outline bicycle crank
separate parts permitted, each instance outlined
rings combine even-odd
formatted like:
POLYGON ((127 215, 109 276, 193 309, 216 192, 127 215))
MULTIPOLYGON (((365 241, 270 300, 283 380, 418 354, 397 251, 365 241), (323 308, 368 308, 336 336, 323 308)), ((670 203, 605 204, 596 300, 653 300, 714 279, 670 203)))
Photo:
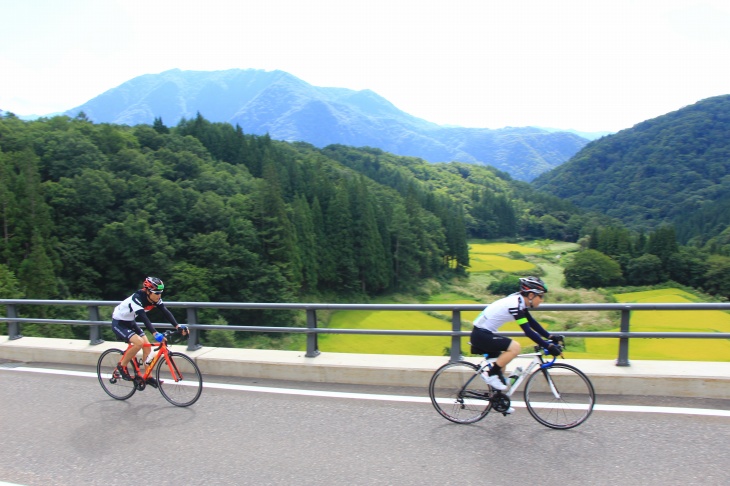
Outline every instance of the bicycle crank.
POLYGON ((495 394, 491 399, 493 409, 498 412, 503 413, 507 411, 510 407, 511 401, 509 397, 500 392, 495 394))
POLYGON ((146 383, 142 377, 137 375, 134 379, 134 383, 137 390, 141 391, 145 389, 146 385, 146 383))

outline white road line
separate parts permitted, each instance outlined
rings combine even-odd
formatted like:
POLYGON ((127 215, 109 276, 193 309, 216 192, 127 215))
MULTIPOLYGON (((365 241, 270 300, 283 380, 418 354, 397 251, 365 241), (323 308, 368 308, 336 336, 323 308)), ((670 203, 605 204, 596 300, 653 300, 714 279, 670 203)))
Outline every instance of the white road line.
MULTIPOLYGON (((430 403, 429 397, 397 395, 373 394, 294 389, 295 388, 283 388, 217 383, 204 382, 204 388, 209 388, 250 392, 322 397, 403 402, 420 403, 430 403)), ((609 405, 595 404, 594 411, 642 413, 655 413, 710 416, 730 417, 730 410, 725 410, 690 408, 625 405, 609 405)), ((97 379, 96 373, 54 369, 22 367, 0 367, 0 371, 13 371, 74 376, 97 379)), ((512 406, 519 407, 525 407, 524 402, 512 401, 512 406)))

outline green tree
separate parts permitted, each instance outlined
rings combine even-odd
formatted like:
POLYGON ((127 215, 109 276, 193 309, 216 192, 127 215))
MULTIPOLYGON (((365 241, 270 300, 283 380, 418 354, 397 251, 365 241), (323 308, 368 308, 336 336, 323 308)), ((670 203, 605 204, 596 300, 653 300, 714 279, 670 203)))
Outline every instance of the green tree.
POLYGON ((318 283, 318 272, 319 268, 317 252, 317 236, 314 223, 313 212, 310 208, 305 197, 301 195, 297 195, 293 203, 293 223, 296 230, 299 259, 301 263, 302 287, 302 292, 307 293, 316 292, 318 283))
POLYGON ((661 260, 663 264, 667 263, 673 254, 677 253, 678 249, 678 246, 675 229, 670 226, 665 226, 657 229, 649 235, 646 247, 646 252, 658 256, 661 260))
POLYGON ((629 261, 626 270, 626 279, 627 283, 638 286, 645 285, 653 285, 665 281, 667 277, 667 273, 665 271, 661 260, 658 256, 651 254, 645 254, 629 261))
POLYGON ((264 164, 263 171, 263 179, 255 196, 254 223, 257 229, 261 246, 260 251, 267 262, 277 267, 281 274, 288 280, 290 289, 299 289, 302 277, 301 263, 297 249, 296 230, 289 217, 289 208, 283 198, 277 172, 273 163, 267 160, 264 164))
POLYGON ((520 289, 520 284, 519 277, 513 275, 509 275, 499 280, 492 282, 488 285, 487 290, 492 293, 498 295, 508 295, 516 292, 520 289))
POLYGON ((577 253, 566 267, 564 271, 565 280, 567 286, 577 288, 593 288, 604 287, 619 284, 622 279, 622 272, 619 264, 608 256, 595 250, 588 249, 577 253))
POLYGON ((155 117, 152 127, 157 133, 162 134, 168 134, 170 129, 166 126, 164 124, 161 117, 155 117))
POLYGON ((379 231, 372 199, 369 195, 364 176, 350 184, 352 223, 356 265, 361 292, 365 295, 379 292, 388 287, 390 278, 386 264, 382 238, 379 231))
POLYGON ((417 250, 416 245, 416 238, 407 214, 406 209, 402 204, 396 204, 393 208, 392 218, 390 224, 390 233, 392 250, 393 272, 394 283, 396 287, 402 287, 411 281, 420 274, 420 267, 416 255, 417 250))
POLYGON ((708 269, 705 273, 702 286, 705 291, 711 294, 729 299, 730 297, 730 279, 726 278, 730 271, 730 257, 718 255, 711 255, 708 260, 708 269))
POLYGON ((709 269, 708 254, 695 248, 684 247, 680 247, 678 252, 674 253, 669 259, 667 266, 670 278, 679 283, 697 288, 703 288, 705 275, 709 269))
POLYGON ((6 265, 0 264, 0 298, 5 299, 16 299, 22 297, 22 293, 20 290, 20 283, 13 273, 6 265))
POLYGON ((328 206, 325 219, 325 237, 323 244, 331 258, 334 266, 331 273, 327 274, 327 278, 334 279, 327 282, 330 290, 340 290, 346 292, 351 292, 358 289, 358 274, 354 248, 355 248, 354 233, 351 223, 352 217, 350 210, 350 198, 347 188, 340 185, 335 188, 335 196, 328 206))

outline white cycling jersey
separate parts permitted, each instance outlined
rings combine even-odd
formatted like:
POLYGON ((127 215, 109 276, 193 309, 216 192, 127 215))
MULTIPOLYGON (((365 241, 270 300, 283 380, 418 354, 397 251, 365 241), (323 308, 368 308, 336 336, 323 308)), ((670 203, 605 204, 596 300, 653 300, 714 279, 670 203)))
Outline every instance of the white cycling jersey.
POLYGON ((490 331, 495 332, 503 325, 508 322, 515 321, 520 325, 524 324, 529 322, 530 318, 524 299, 520 293, 518 292, 498 300, 486 307, 479 315, 473 323, 475 327, 490 331))
POLYGON ((156 307, 161 307, 163 304, 161 297, 158 302, 154 303, 147 299, 146 294, 141 289, 130 296, 123 301, 114 309, 112 317, 114 319, 125 321, 133 321, 137 315, 138 311, 144 309, 145 313, 156 307))

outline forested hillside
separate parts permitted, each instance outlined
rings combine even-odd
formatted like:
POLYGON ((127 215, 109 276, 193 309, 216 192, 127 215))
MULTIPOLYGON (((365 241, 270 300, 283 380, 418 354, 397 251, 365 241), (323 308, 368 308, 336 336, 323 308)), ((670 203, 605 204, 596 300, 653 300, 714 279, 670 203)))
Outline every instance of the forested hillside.
POLYGON ((467 238, 530 237, 576 240, 587 219, 574 208, 551 197, 537 194, 529 186, 491 168, 465 164, 430 164, 419 159, 399 157, 378 150, 333 146, 320 150, 308 144, 277 142, 266 136, 245 135, 239 127, 206 121, 201 115, 169 129, 157 118, 153 125, 128 126, 92 123, 82 114, 73 119, 63 116, 27 122, 7 113, 0 121, 0 297, 54 298, 90 298, 121 300, 149 274, 162 276, 176 301, 270 302, 371 296, 411 286, 422 279, 462 273, 468 263, 467 238))
POLYGON ((634 127, 589 143, 567 163, 535 179, 534 187, 570 201, 584 209, 603 213, 619 219, 635 230, 653 229, 668 224, 675 225, 681 242, 693 241, 702 244, 724 231, 730 223, 730 101, 730 95, 707 99, 669 114, 638 124, 634 127))

